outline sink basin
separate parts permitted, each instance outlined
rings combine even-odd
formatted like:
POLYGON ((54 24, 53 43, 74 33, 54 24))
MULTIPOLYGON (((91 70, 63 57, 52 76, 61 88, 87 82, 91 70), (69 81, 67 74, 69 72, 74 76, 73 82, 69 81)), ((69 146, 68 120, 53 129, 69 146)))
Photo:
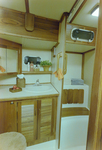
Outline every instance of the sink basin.
POLYGON ((46 92, 50 91, 52 89, 50 85, 43 85, 41 84, 40 86, 32 85, 26 85, 26 87, 24 89, 25 91, 37 93, 46 92))

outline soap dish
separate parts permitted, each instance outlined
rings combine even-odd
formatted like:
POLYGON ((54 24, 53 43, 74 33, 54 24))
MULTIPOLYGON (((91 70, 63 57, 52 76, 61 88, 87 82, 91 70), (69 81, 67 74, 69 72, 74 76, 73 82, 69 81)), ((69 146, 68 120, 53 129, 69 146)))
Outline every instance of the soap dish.
POLYGON ((9 88, 9 91, 13 93, 22 91, 22 88, 17 89, 9 88))

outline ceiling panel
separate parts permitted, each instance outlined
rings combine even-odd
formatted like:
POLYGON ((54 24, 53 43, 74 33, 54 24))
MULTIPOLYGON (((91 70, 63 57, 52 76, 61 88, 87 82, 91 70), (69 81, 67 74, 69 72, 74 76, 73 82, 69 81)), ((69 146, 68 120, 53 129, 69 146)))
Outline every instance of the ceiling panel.
POLYGON ((62 16, 63 12, 69 12, 76 0, 29 0, 30 12, 36 15, 41 16, 48 18, 59 20, 60 20, 61 16, 62 16))
POLYGON ((26 11, 25 6, 25 0, 0 0, 0 6, 5 7, 7 8, 16 10, 24 12, 26 11))

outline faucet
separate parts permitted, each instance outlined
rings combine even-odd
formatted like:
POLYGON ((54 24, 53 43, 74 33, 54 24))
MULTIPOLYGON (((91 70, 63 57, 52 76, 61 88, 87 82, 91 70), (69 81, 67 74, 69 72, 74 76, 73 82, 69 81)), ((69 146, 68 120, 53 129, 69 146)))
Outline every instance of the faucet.
POLYGON ((40 79, 37 79, 35 85, 38 86, 40 85, 39 80, 40 79))

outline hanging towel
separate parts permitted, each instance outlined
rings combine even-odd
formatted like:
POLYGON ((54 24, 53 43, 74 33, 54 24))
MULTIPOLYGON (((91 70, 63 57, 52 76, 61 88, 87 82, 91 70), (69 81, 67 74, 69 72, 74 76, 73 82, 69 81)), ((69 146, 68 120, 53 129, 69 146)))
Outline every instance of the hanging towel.
POLYGON ((61 79, 64 78, 63 74, 61 69, 59 67, 58 71, 56 71, 52 74, 56 74, 55 75, 56 78, 57 76, 59 81, 61 79))
POLYGON ((5 70, 1 65, 0 68, 1 72, 5 72, 5 70))

